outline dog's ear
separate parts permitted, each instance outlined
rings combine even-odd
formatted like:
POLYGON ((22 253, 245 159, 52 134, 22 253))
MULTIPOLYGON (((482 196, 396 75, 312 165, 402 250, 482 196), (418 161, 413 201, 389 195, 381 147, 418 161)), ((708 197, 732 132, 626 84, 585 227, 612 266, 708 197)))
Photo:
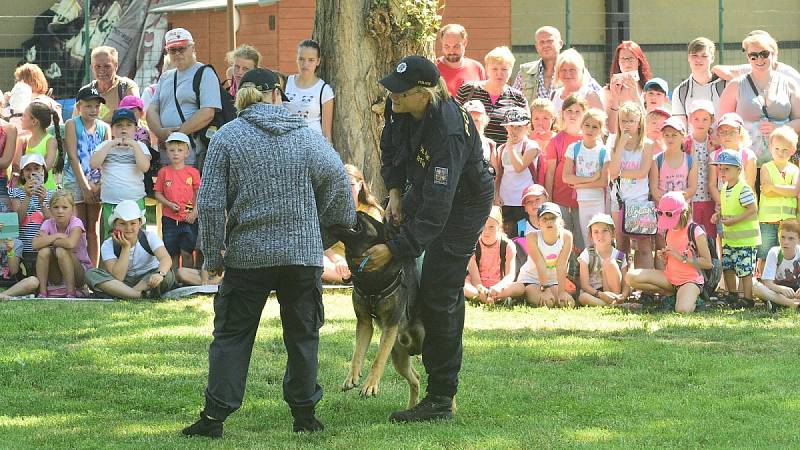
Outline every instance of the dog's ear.
POLYGON ((334 236, 341 241, 345 242, 350 239, 357 237, 361 235, 363 226, 360 220, 356 220, 355 226, 352 228, 345 227, 338 225, 329 228, 329 232, 334 236))

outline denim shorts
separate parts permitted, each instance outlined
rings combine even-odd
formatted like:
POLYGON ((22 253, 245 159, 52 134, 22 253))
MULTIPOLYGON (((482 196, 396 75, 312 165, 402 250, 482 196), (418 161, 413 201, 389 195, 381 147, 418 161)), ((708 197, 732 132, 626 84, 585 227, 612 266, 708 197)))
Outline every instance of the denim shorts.
POLYGON ((195 250, 198 234, 198 225, 197 221, 191 224, 186 222, 179 222, 163 215, 162 220, 162 231, 164 244, 168 252, 171 256, 175 256, 182 251, 190 253, 195 250))
POLYGON ((779 245, 778 232, 779 223, 760 223, 760 230, 762 243, 758 250, 758 254, 757 256, 759 260, 765 260, 770 249, 779 245))

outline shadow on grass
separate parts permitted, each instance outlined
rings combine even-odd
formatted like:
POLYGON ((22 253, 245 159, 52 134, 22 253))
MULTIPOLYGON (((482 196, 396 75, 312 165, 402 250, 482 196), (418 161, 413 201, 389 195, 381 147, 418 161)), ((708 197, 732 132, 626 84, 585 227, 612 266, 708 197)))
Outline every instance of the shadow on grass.
MULTIPOLYGON (((744 313, 700 315, 690 317, 634 315, 579 310, 558 315, 559 320, 572 320, 585 329, 553 328, 549 311, 515 312, 506 318, 517 323, 521 316, 530 320, 530 328, 467 330, 457 419, 447 424, 390 425, 386 420, 389 413, 406 405, 407 385, 391 368, 387 368, 378 398, 362 399, 356 391, 338 392, 352 352, 355 320, 341 317, 329 318, 323 333, 320 352, 320 382, 327 390, 318 412, 329 430, 317 436, 294 436, 290 431, 290 417, 281 393, 285 356, 278 318, 268 316, 262 322, 251 366, 244 408, 227 422, 226 439, 214 447, 381 448, 516 448, 573 446, 741 446, 745 439, 783 447, 797 443, 792 431, 779 426, 783 417, 796 417, 800 404, 794 390, 776 381, 795 371, 800 332, 793 316, 766 317, 744 313), (607 321, 620 326, 612 329, 590 329, 607 325, 607 321)), ((6 344, 0 350, 0 396, 5 406, 0 412, 0 433, 17 448, 91 447, 206 448, 208 441, 181 439, 176 432, 197 417, 205 384, 211 316, 206 304, 190 303, 99 305, 72 309, 49 304, 0 309, 0 318, 6 325, 0 334, 6 344)), ((365 367, 364 377, 377 347, 373 342, 365 367)))

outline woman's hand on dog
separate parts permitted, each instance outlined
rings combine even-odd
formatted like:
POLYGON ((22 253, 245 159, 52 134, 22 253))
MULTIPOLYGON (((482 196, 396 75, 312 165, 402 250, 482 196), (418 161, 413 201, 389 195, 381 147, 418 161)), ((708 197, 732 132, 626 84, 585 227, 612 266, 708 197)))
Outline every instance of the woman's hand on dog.
POLYGON ((386 220, 398 226, 403 220, 402 207, 402 194, 400 190, 395 188, 395 189, 390 190, 388 203, 385 212, 386 220))
POLYGON ((391 252, 386 244, 377 244, 366 251, 364 255, 368 259, 363 270, 369 272, 379 270, 385 266, 391 260, 392 256, 391 252))

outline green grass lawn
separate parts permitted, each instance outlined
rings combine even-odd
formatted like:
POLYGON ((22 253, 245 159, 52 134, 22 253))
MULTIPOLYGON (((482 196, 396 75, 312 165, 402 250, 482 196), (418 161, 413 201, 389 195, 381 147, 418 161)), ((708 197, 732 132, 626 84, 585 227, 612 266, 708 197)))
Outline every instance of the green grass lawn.
MULTIPOLYGON (((797 379, 800 317, 788 311, 775 316, 762 312, 713 312, 688 316, 635 314, 600 309, 550 310, 521 307, 511 310, 468 307, 464 363, 456 418, 451 423, 399 425, 387 423, 389 413, 406 405, 407 384, 389 367, 377 398, 363 399, 355 391, 339 392, 352 351, 355 322, 348 295, 328 293, 325 300, 327 322, 321 331, 320 382, 327 391, 317 411, 327 431, 309 436, 291 433, 291 417, 280 393, 285 360, 275 299, 268 301, 255 349, 243 408, 227 420, 224 440, 182 439, 178 430, 195 420, 202 403, 213 314, 209 298, 157 303, 81 303, 26 301, 0 303, 0 448, 335 448, 339 449, 408 448, 439 449, 469 448, 656 447, 800 447, 800 435, 793 420, 800 416, 797 379)), ((377 332, 368 356, 369 364, 376 348, 377 332)))

